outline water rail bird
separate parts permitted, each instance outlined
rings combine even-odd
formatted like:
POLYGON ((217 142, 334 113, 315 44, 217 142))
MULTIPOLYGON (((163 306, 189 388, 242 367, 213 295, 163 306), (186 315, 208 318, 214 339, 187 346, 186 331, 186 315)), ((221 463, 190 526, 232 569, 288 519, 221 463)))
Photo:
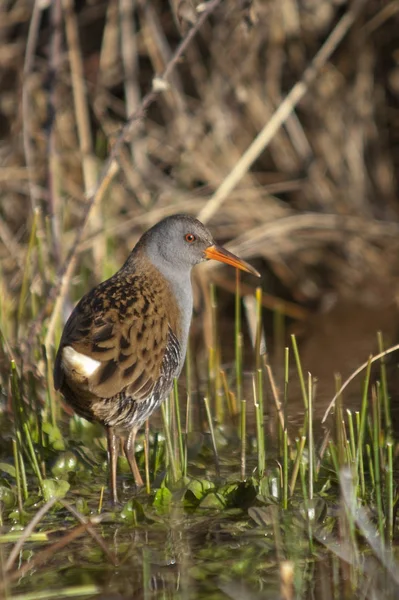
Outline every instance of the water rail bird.
POLYGON ((195 218, 185 215, 174 215, 164 219, 144 233, 119 271, 86 294, 75 307, 65 325, 56 357, 54 369, 54 385, 79 415, 90 421, 97 421, 106 426, 111 497, 113 502, 117 502, 116 476, 119 438, 124 437, 124 450, 137 486, 143 483, 135 458, 135 439, 138 429, 170 393, 174 379, 180 375, 184 362, 192 313, 193 299, 190 275, 192 266, 213 258, 260 277, 253 267, 216 243, 208 229, 195 218))

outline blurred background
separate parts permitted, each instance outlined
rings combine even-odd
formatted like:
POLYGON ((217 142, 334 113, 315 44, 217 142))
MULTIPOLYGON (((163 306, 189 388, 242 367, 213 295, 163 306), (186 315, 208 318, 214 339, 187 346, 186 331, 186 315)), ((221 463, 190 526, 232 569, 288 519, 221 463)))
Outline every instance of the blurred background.
MULTIPOLYGON (((118 166, 104 194, 91 211, 87 226, 75 253, 76 265, 62 297, 63 312, 53 336, 56 341, 63 320, 82 293, 118 269, 143 231, 164 216, 178 212, 204 215, 217 240, 255 265, 263 274, 265 328, 268 352, 281 367, 282 350, 292 332, 298 336, 303 367, 318 379, 317 404, 321 413, 335 391, 334 372, 347 376, 378 349, 376 331, 382 331, 385 348, 397 342, 399 275, 398 172, 399 160, 399 1, 368 0, 356 4, 339 0, 224 0, 215 7, 187 48, 165 85, 147 111, 140 112, 141 101, 170 61, 178 45, 209 4, 190 0, 8 0, 1 0, 0 11, 0 249, 2 330, 10 346, 25 347, 32 322, 43 332, 55 308, 52 293, 75 241, 103 165, 128 117, 138 111, 140 118, 132 121, 118 155, 118 166), (239 159, 271 119, 291 89, 301 81, 312 60, 357 4, 360 8, 328 59, 323 61, 300 101, 222 203, 212 212, 212 195, 236 169, 239 159)), ((195 275, 196 299, 192 346, 200 353, 210 331, 204 307, 209 303, 209 280, 216 282, 221 317, 219 326, 226 362, 232 358, 232 326, 234 310, 234 273, 220 267, 199 269, 195 275)), ((246 276, 241 283, 243 294, 253 294, 256 282, 246 276)), ((390 372, 395 390, 396 360, 392 358, 390 372)))

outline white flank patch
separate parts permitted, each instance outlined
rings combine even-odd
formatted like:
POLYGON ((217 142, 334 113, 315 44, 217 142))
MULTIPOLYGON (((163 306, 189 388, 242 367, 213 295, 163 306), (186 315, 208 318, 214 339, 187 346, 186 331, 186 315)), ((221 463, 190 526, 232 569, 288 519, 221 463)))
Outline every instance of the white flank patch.
POLYGON ((71 346, 67 346, 63 348, 62 360, 65 365, 67 370, 75 369, 80 375, 88 377, 92 375, 101 364, 99 361, 93 359, 86 355, 80 353, 76 351, 71 346))

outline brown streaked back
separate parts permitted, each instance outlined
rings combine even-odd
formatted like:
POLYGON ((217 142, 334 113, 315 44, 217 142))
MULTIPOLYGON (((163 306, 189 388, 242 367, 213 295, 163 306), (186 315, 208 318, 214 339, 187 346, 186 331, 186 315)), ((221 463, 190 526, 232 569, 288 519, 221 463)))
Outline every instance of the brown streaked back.
POLYGON ((72 313, 65 327, 56 359, 54 378, 56 388, 62 388, 64 376, 74 388, 79 385, 83 386, 95 396, 105 398, 111 398, 127 388, 135 400, 145 400, 160 375, 162 363, 168 343, 169 327, 179 341, 181 334, 179 312, 170 285, 153 264, 140 256, 140 268, 136 271, 123 268, 112 277, 84 296, 72 313), (66 346, 71 346, 75 352, 99 362, 98 368, 88 377, 84 377, 68 361, 63 353, 66 346))

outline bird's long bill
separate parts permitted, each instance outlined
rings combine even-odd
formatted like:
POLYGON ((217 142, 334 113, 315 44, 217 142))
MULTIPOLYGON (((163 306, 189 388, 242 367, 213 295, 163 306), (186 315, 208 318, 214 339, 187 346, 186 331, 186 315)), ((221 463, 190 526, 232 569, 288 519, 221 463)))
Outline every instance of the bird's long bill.
POLYGON ((205 256, 207 259, 211 259, 228 264, 235 267, 259 277, 261 276, 260 273, 249 264, 224 248, 215 244, 209 247, 205 251, 205 256))

